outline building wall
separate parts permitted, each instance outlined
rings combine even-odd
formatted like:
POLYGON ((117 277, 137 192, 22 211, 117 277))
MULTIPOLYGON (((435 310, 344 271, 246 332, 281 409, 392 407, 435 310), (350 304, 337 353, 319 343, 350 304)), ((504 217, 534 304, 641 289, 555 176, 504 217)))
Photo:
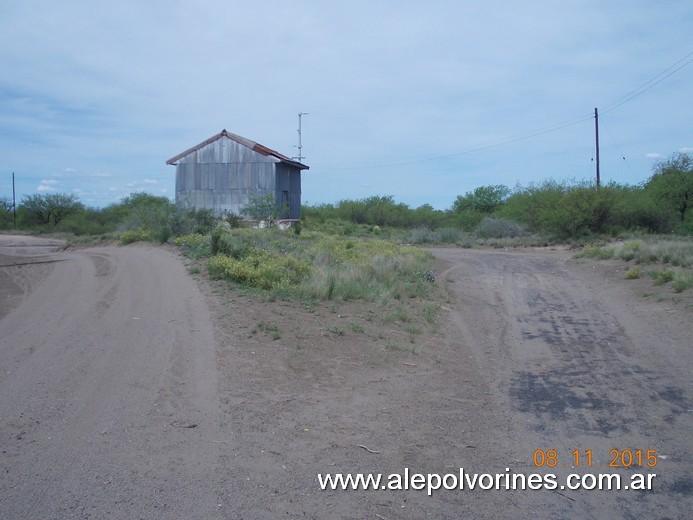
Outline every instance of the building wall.
POLYGON ((224 164, 203 164, 185 163, 177 165, 176 174, 176 201, 188 207, 212 209, 216 214, 221 215, 232 213, 240 215, 245 207, 250 203, 251 195, 262 196, 269 194, 275 194, 275 180, 274 163, 224 164))
POLYGON ((299 169, 288 165, 279 163, 275 166, 276 172, 276 187, 275 200, 280 203, 288 203, 288 213, 287 217, 293 219, 300 219, 301 199, 301 173, 299 169))
POLYGON ((289 209, 287 218, 300 218, 301 190, 300 186, 301 178, 299 169, 280 162, 275 158, 262 155, 243 145, 225 137, 223 137, 180 159, 176 166, 176 201, 188 207, 209 208, 219 215, 230 213, 239 214, 250 202, 251 195, 262 196, 273 194, 277 203, 288 202, 289 209))

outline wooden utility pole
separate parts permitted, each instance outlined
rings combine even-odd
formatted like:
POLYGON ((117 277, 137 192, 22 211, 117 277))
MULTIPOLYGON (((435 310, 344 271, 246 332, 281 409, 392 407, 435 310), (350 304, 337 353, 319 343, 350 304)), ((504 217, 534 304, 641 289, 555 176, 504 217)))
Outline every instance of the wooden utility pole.
POLYGON ((15 174, 16 173, 12 172, 12 179, 13 199, 13 216, 14 228, 16 228, 16 202, 15 181, 15 174))
POLYGON ((599 138, 598 115, 598 109, 596 108, 594 109, 595 127, 595 141, 596 153, 595 157, 596 165, 596 185, 598 189, 600 186, 600 169, 599 146, 599 138))

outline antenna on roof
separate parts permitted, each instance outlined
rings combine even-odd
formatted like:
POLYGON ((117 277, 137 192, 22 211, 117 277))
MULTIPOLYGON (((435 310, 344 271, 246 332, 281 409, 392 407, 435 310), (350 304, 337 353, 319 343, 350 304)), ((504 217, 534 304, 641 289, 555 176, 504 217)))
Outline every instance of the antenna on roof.
POLYGON ((298 156, 293 158, 300 162, 305 158, 302 154, 302 143, 301 139, 302 135, 302 129, 301 125, 302 121, 302 115, 308 115, 308 113, 300 112, 298 114, 298 146, 297 144, 298 152, 298 156))

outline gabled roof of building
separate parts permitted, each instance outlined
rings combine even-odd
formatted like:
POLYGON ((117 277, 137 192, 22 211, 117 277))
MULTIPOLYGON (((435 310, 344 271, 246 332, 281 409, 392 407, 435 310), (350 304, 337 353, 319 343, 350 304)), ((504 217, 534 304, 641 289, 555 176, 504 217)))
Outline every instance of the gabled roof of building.
POLYGON ((182 158, 224 137, 232 140, 240 144, 249 148, 255 152, 265 156, 270 156, 276 158, 282 162, 303 170, 309 169, 309 167, 278 152, 253 141, 232 133, 225 129, 213 136, 193 147, 181 153, 166 161, 166 164, 173 165, 177 163, 182 158))

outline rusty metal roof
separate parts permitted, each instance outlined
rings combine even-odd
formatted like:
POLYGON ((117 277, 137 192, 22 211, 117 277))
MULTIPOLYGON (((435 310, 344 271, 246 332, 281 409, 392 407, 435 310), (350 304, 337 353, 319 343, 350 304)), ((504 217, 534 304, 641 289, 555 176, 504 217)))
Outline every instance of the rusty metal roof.
POLYGON ((275 157, 282 162, 296 167, 302 170, 307 170, 309 167, 282 154, 265 146, 243 137, 229 132, 225 128, 221 132, 213 136, 193 147, 181 153, 166 161, 166 164, 173 165, 182 158, 202 148, 215 141, 224 137, 228 138, 262 155, 275 157))

